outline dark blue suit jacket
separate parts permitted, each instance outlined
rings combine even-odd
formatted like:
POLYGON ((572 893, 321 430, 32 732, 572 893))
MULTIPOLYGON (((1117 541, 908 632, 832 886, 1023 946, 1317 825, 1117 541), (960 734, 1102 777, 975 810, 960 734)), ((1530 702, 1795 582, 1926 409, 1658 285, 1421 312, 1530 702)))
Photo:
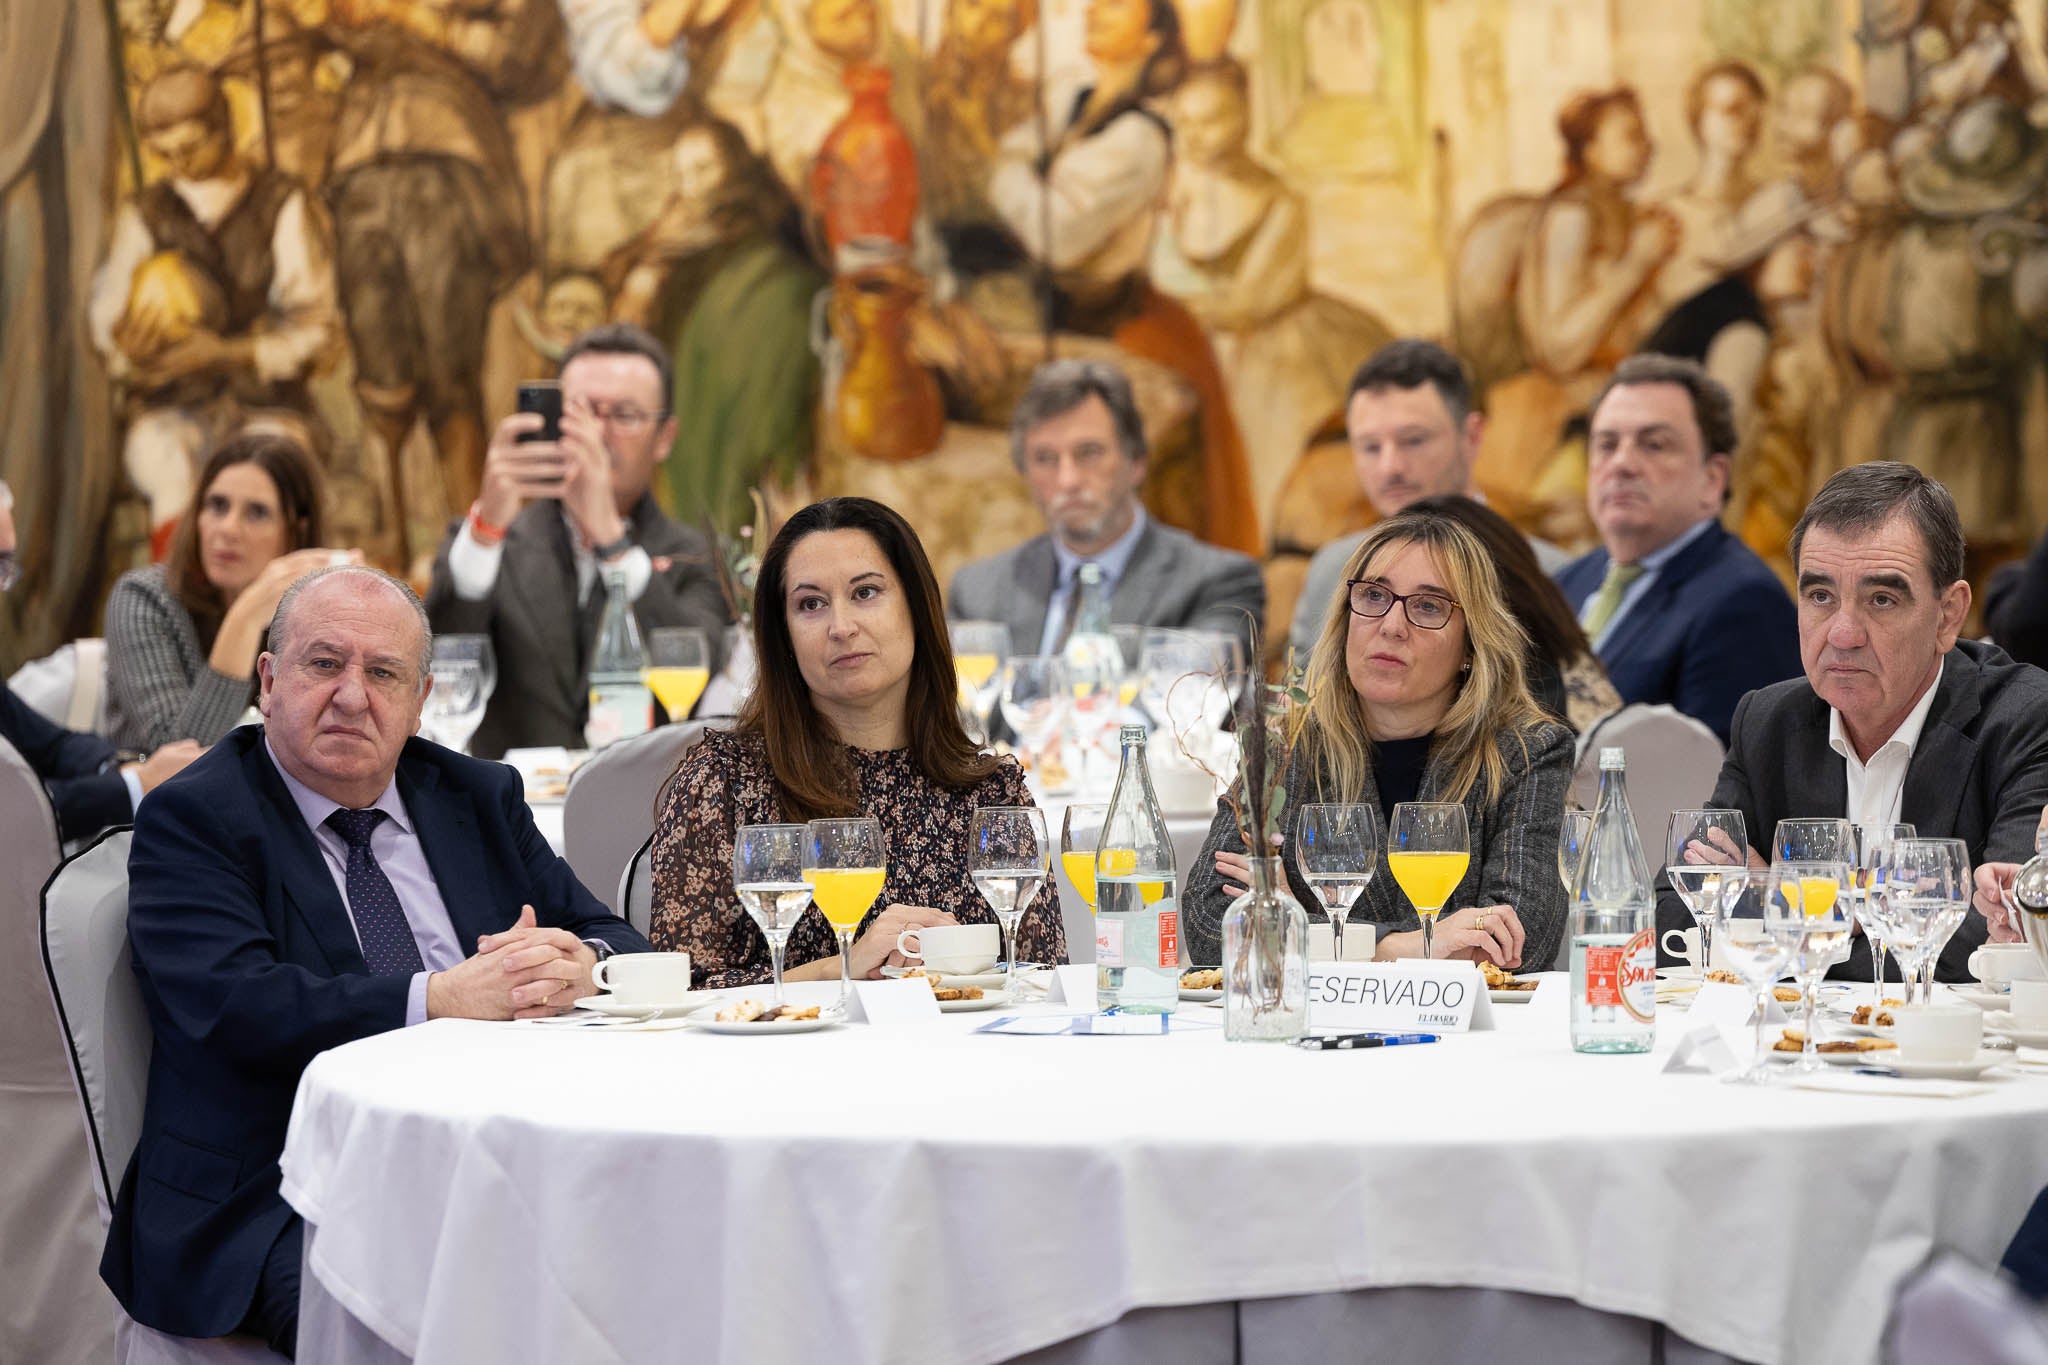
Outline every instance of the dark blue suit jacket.
MULTIPOLYGON (((1779 580, 1758 556, 1716 522, 1666 564, 1620 622, 1598 654, 1624 703, 1668 704, 1706 724, 1726 744, 1736 703, 1751 690, 1801 675, 1795 607, 1779 580)), ((1606 574, 1610 557, 1603 547, 1559 569, 1555 579, 1576 612, 1598 588, 1606 574)))
POLYGON ((132 815, 130 795, 116 763, 116 749, 97 735, 67 730, 50 722, 0 682, 0 736, 17 749, 44 784, 50 796, 64 842, 82 839, 110 826, 127 823, 132 815))
MULTIPOLYGON (((244 725, 151 794, 138 814, 130 856, 129 933, 154 1037, 141 1139, 118 1192, 100 1273, 135 1319, 173 1335, 214 1336, 230 1332, 245 1318, 267 1252, 294 1215, 281 1197, 279 1161, 300 1074, 321 1050, 404 1026, 410 978, 370 975, 345 908, 313 837, 264 747, 262 727, 244 725)), ((396 780, 460 942, 508 928, 530 902, 539 922, 628 951, 646 951, 647 941, 588 892, 534 826, 517 772, 412 738, 401 753, 396 780)))

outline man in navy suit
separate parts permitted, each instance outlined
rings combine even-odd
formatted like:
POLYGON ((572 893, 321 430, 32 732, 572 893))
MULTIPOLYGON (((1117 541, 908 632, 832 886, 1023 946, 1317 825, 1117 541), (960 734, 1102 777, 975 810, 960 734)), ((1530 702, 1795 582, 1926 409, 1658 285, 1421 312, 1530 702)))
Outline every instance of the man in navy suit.
POLYGON ((1566 566, 1555 575, 1624 702, 1666 703, 1706 724, 1726 744, 1735 705, 1748 691, 1801 674, 1795 609, 1787 592, 1764 562, 1720 525, 1738 439, 1731 401, 1722 386, 1691 360, 1642 354, 1625 359, 1594 404, 1589 442, 1588 503, 1604 545, 1566 566))
POLYGON ((430 684, 426 614, 408 587, 372 569, 345 565, 307 575, 280 600, 258 669, 264 725, 236 729, 140 809, 130 859, 129 935, 154 1037, 142 1136, 116 1199, 101 1274, 134 1319, 164 1332, 197 1337, 252 1331, 288 1355, 296 1342, 302 1222, 281 1198, 279 1162, 298 1078, 319 1051, 440 1016, 501 1020, 560 1012, 590 990, 590 968, 601 954, 647 950, 646 940, 592 897, 536 830, 516 772, 413 738, 430 684))
MULTIPOLYGON (((63 729, 33 709, 4 684, 0 684, 0 736, 16 749, 46 787, 58 821, 61 839, 68 842, 85 838, 109 826, 128 822, 142 795, 192 761, 202 751, 194 741, 182 740, 161 747, 146 760, 120 764, 117 751, 100 736, 63 729)), ((11 588, 18 573, 16 530, 13 522, 11 489, 0 481, 0 593, 11 588)))

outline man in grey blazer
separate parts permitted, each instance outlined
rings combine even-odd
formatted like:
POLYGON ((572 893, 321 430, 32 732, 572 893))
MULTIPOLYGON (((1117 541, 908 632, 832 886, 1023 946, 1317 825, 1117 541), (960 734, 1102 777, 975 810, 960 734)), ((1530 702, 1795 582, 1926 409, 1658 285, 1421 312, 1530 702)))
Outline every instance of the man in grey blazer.
MULTIPOLYGON (((1838 817, 1872 830, 1910 822, 1920 836, 1963 839, 1973 868, 1986 862, 2023 862, 2031 855, 2036 825, 2048 800, 2048 674, 1983 643, 1957 640, 1972 597, 1963 573, 1963 532, 1954 502, 1943 486, 1905 463, 1870 462, 1837 472, 1810 503, 1792 535, 1803 677, 1751 691, 1734 710, 1729 751, 1708 805, 1742 811, 1753 864, 1762 865, 1781 818, 1838 817)), ((1973 914, 1955 931, 1937 961, 1939 980, 1968 980, 1967 957, 1987 937, 1985 919, 1973 914)), ((1858 934, 1851 959, 1831 975, 1871 980, 1868 941, 1858 934)), ((1660 922, 1690 923, 1675 898, 1666 892, 1660 922)), ((1731 637, 1724 647, 1742 651, 1749 642, 1731 637)))
POLYGON ((1015 548, 961 567, 953 578, 947 605, 950 618, 1007 622, 1014 654, 1055 653, 1062 647, 1077 593, 1080 566, 1092 562, 1102 568, 1113 623, 1231 632, 1249 648, 1253 623, 1263 626, 1264 586, 1257 564, 1245 555, 1213 547, 1147 516, 1139 500, 1149 453, 1130 383, 1119 369, 1100 361, 1068 359, 1041 365, 1015 409, 1011 424, 1011 455, 1050 529, 1015 548))
POLYGON ((563 407, 560 441, 522 440, 545 422, 538 413, 517 413, 499 422, 488 449, 479 499, 451 529, 437 556, 426 608, 436 633, 487 633, 496 655, 499 681, 470 747, 477 757, 499 757, 508 747, 538 745, 581 747, 588 708, 587 670, 606 602, 601 567, 623 566, 640 632, 664 626, 700 626, 710 639, 715 672, 729 618, 705 537, 668 519, 649 491, 654 466, 667 457, 675 436, 670 359, 656 340, 636 327, 614 324, 588 331, 569 346, 560 368, 563 407))

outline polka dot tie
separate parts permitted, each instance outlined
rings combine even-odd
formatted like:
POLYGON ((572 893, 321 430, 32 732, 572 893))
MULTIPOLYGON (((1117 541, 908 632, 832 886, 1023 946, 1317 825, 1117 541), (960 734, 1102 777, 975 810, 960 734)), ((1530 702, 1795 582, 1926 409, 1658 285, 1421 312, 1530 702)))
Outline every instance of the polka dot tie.
POLYGON ((348 901, 367 964, 374 975, 410 975, 423 970, 423 962, 410 925, 391 884, 369 848, 372 832, 386 814, 378 809, 336 809, 326 821, 349 844, 344 879, 348 901))

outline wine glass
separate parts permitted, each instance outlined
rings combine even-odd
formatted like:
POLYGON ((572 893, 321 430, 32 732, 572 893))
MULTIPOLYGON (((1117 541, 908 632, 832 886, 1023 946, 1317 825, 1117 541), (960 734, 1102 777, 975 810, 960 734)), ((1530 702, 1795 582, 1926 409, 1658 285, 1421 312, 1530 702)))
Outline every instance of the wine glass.
POLYGON ((736 892, 769 943, 776 1007, 784 1005, 783 964, 788 937, 812 901, 812 888, 803 876, 807 827, 799 824, 741 825, 734 834, 733 867, 736 892))
POLYGON ((1960 839, 1929 839, 1929 843, 1941 844, 1946 866, 1956 869, 1956 877, 1944 887, 1944 897, 1927 919, 1927 937, 1921 940, 1921 992, 1919 998, 1920 1005, 1933 1005, 1933 973, 1952 934, 1970 912, 1970 846, 1960 839))
POLYGON ((1297 869, 1324 902, 1332 928, 1335 959, 1344 961, 1343 936, 1350 909, 1374 875, 1381 842, 1379 811, 1369 804, 1304 804, 1297 818, 1295 849, 1297 869))
POLYGON ((1711 946, 1716 904, 1722 880, 1730 865, 1741 866, 1746 858, 1747 841, 1744 818, 1739 811, 1724 809, 1674 810, 1667 823, 1667 878, 1691 914, 1700 931, 1699 972, 1703 978, 1712 961, 1711 946), (1717 840, 1709 836, 1717 832, 1723 837, 1717 840))
POLYGON ((1127 710, 1135 703, 1139 694, 1142 677, 1142 653, 1147 628, 1139 624, 1120 624, 1112 626, 1112 634, 1117 643, 1125 671, 1120 682, 1119 691, 1121 706, 1127 710))
POLYGON ((1467 872, 1470 858, 1470 842, 1465 809, 1461 803, 1425 802, 1401 802, 1393 810, 1388 839, 1390 872, 1419 915, 1423 937, 1423 958, 1431 957, 1434 921, 1467 872))
POLYGON ((482 676, 482 695, 486 704, 494 694, 498 677, 495 655, 489 635, 474 633, 450 633, 434 635, 431 650, 434 659, 471 659, 478 663, 482 676))
POLYGON ((1070 685, 1071 696, 1069 716, 1079 751, 1076 776, 1086 784, 1086 770, 1090 754, 1099 753, 1119 725, 1123 709, 1122 690, 1126 670, 1120 647, 1111 636, 1077 634, 1070 639, 1062 655, 1070 685))
POLYGON ((950 622, 949 627, 960 705, 973 722, 975 739, 981 744, 988 741, 990 719, 1001 689, 998 674, 1011 651, 1010 633, 1007 624, 991 621, 964 620, 950 622))
POLYGON ((1101 834, 1109 809, 1106 804, 1077 803, 1068 806, 1063 815, 1060 848, 1062 865, 1077 894, 1093 914, 1096 909, 1096 863, 1101 834))
POLYGON ((434 684, 422 707, 422 726, 434 741, 464 753, 486 710, 481 662, 473 658, 444 658, 437 653, 430 666, 434 684))
POLYGON ((1209 630, 1197 630, 1189 632, 1210 646, 1216 658, 1227 704, 1233 706, 1242 700, 1248 679, 1243 641, 1232 632, 1209 630))
POLYGON ((1853 897, 1858 923, 1868 944, 1872 966, 1874 989, 1872 1011, 1883 1009, 1885 997, 1884 963, 1887 941, 1882 913, 1873 912, 1873 890, 1881 877, 1885 849, 1893 840, 1918 837, 1913 824, 1899 823, 1887 826, 1859 826, 1855 829, 1857 850, 1856 863, 1852 873, 1855 885, 1853 897))
POLYGON ((1773 984, 1788 964, 1803 929, 1804 915, 1777 893, 1777 881, 1771 870, 1742 867, 1726 868, 1712 893, 1711 908, 1724 961, 1757 994, 1755 1048, 1751 1066, 1727 1079, 1735 1084, 1763 1084, 1770 1079, 1769 1055, 1764 1046, 1764 1027, 1773 999, 1773 984))
POLYGON ((1902 968, 1905 1000, 1911 1004, 1914 984, 1930 952, 1930 937, 1936 919, 1956 896, 1969 894, 1968 882, 1959 879, 1962 863, 1946 840, 1895 838, 1882 848, 1863 908, 1866 930, 1874 924, 1902 968))
POLYGON ((1050 864, 1049 845, 1043 813, 1032 806, 1006 807, 980 807, 973 814, 970 833, 969 866, 971 878, 996 917, 1003 933, 1006 963, 1005 998, 1012 999, 1016 981, 1016 933, 1021 916, 1047 878, 1050 864))
POLYGON ((1577 874, 1586 839, 1590 833, 1594 813, 1590 811, 1567 809, 1563 813, 1558 846, 1558 865, 1561 884, 1565 890, 1568 903, 1574 899, 1577 874))
POLYGON ((1843 861, 1776 861, 1770 870, 1774 876, 1774 896, 1799 912, 1798 937, 1791 954, 1791 966, 1802 990, 1804 1046, 1795 1071, 1803 1074, 1821 1071, 1825 1064, 1819 1059, 1814 1022, 1818 985, 1840 950, 1845 950, 1855 922, 1844 889, 1850 879, 1850 865, 1843 861))
POLYGON ((841 967, 841 1006, 847 1006, 853 989, 850 967, 851 949, 857 929, 882 892, 886 878, 885 840, 879 822, 871 817, 813 819, 806 825, 801 876, 811 889, 812 899, 838 938, 841 967))
POLYGON ((1775 827, 1771 862, 1833 862, 1852 866, 1856 863, 1857 850, 1854 826, 1845 818, 1781 819, 1775 827))
POLYGON ((642 671, 642 680, 660 703, 670 722, 681 722, 687 719, 710 681, 710 640, 702 629, 691 627, 661 627, 649 631, 646 643, 648 666, 642 671))
POLYGON ((1179 742, 1192 742, 1201 729, 1219 727, 1230 711, 1230 695, 1220 674, 1224 662, 1212 643, 1190 632, 1157 628, 1145 632, 1139 668, 1139 699, 1155 725, 1179 742))
POLYGON ((1002 666, 999 699, 1002 715, 1022 747, 1026 758, 1039 764, 1039 774, 1043 782, 1043 749, 1065 720, 1072 701, 1071 685, 1063 661, 1054 655, 1011 656, 1002 666))

